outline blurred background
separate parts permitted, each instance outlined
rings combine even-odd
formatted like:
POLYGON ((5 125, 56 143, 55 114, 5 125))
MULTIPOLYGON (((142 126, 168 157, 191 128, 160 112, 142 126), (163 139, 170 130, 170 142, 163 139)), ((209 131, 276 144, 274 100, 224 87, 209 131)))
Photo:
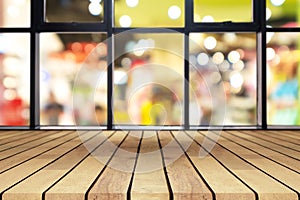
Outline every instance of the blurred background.
MULTIPOLYGON (((159 34, 155 33, 139 34, 131 32, 115 36, 114 103, 114 124, 165 125, 183 125, 183 116, 184 58, 184 35, 180 33, 159 34), (153 82, 161 84, 147 84, 153 82)), ((257 95, 257 54, 256 33, 216 33, 193 33, 189 35, 190 47, 189 51, 190 73, 190 125, 256 125, 257 95), (227 114, 221 112, 225 105, 227 114), (219 103, 214 99, 221 99, 219 103)), ((73 33, 40 33, 40 115, 41 125, 106 125, 107 99, 106 71, 107 65, 106 33, 73 33), (89 81, 100 77, 100 81, 96 83, 89 81), (74 94, 77 100, 74 105, 74 94)), ((299 32, 268 32, 267 37, 267 72, 268 93, 268 125, 296 125, 300 123, 298 114, 299 106, 298 70, 299 60, 299 32)), ((29 92, 30 84, 29 33, 0 33, 0 125, 19 126, 28 125, 29 117, 29 92)), ((114 27, 184 27, 184 1, 180 0, 161 1, 157 0, 114 0, 114 27)), ((104 22, 104 2, 100 0, 46 0, 45 22, 104 22)), ((210 0, 194 0, 194 22, 252 22, 252 0, 234 1, 210 0)), ((297 0, 267 0, 266 18, 268 27, 298 27, 300 5, 297 0)), ((30 27, 30 0, 0 0, 0 27, 30 27)))

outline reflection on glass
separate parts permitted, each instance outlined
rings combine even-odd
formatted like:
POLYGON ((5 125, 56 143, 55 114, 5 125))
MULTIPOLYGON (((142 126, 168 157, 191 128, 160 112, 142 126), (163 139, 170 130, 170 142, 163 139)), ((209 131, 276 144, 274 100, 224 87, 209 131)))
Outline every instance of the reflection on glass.
POLYGON ((101 33, 89 34, 66 34, 42 33, 40 37, 41 41, 40 56, 41 56, 40 77, 40 117, 41 125, 106 125, 107 97, 106 82, 106 72, 107 64, 106 60, 107 52, 107 48, 104 42, 106 35, 101 33))
POLYGON ((210 33, 206 34, 202 33, 192 33, 190 36, 190 56, 189 60, 190 64, 190 125, 255 125, 256 123, 256 35, 252 33, 210 33))
POLYGON ((267 25, 275 27, 295 27, 299 26, 299 10, 300 2, 296 0, 267 0, 266 3, 267 1, 266 15, 267 25))
POLYGON ((30 88, 30 61, 29 48, 30 50, 29 41, 29 34, 3 33, 5 34, 0 34, 0 102, 0 126, 23 126, 29 124, 29 110, 30 88))
POLYGON ((45 17, 46 17, 45 21, 50 22, 103 22, 104 10, 104 1, 102 0, 50 0, 46 0, 46 13, 45 17))
POLYGON ((125 1, 115 1, 115 26, 118 27, 184 27, 184 1, 180 0, 163 0, 165 1, 157 0, 127 0, 125 1))
POLYGON ((29 27, 30 25, 30 0, 1 0, 0 3, 0 27, 29 27))
POLYGON ((269 41, 267 45, 267 67, 268 99, 267 105, 268 111, 268 125, 300 125, 299 106, 299 88, 298 84, 299 80, 299 74, 298 70, 299 66, 299 58, 300 53, 299 46, 299 33, 268 33, 272 36, 269 41))
POLYGON ((114 124, 143 125, 183 125, 183 86, 184 82, 183 69, 184 64, 183 53, 183 35, 176 33, 145 34, 123 33, 115 36, 115 52, 114 89, 114 124))
POLYGON ((252 22, 253 18, 252 13, 253 6, 252 5, 252 0, 242 0, 238 1, 234 0, 225 0, 227 1, 221 0, 194 0, 194 22, 222 22, 226 21, 239 22, 252 22))

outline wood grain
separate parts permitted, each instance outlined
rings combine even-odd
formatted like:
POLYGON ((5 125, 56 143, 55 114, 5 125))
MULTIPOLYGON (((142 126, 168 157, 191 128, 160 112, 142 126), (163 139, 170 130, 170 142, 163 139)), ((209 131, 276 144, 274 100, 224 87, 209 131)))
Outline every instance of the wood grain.
MULTIPOLYGON (((161 143, 164 148, 162 148, 165 160, 166 160, 167 168, 168 175, 174 196, 174 199, 183 199, 187 200, 194 199, 212 199, 212 194, 203 181, 196 172, 193 168, 191 164, 185 156, 181 148, 173 138, 169 131, 161 131, 159 134, 159 138, 161 143)), ((179 134, 185 134, 180 132, 179 134)))
POLYGON ((138 199, 169 200, 169 193, 167 184, 164 173, 163 168, 162 158, 158 141, 157 135, 155 131, 145 131, 143 139, 141 145, 141 149, 139 157, 137 161, 136 172, 134 176, 131 192, 131 199, 140 200, 138 199))
POLYGON ((300 131, 274 130, 270 131, 254 130, 240 130, 223 131, 219 137, 215 132, 179 131, 110 131, 0 131, 0 200, 13 200, 20 199, 28 200, 43 199, 47 200, 118 199, 198 199, 206 199, 227 200, 236 199, 251 200, 255 199, 272 200, 293 200, 299 199, 300 185, 300 170, 299 147, 300 131))
MULTIPOLYGON (((239 180, 228 170, 217 161, 213 156, 209 154, 203 158, 199 156, 201 146, 195 142, 189 137, 185 134, 180 135, 176 137, 180 143, 192 142, 190 146, 187 151, 188 156, 189 156, 206 181, 207 181, 210 186, 215 193, 217 199, 227 200, 236 199, 255 199, 255 193, 243 183, 239 180)), ((189 135, 196 135, 190 131, 189 131, 189 135)))
POLYGON ((108 166, 89 192, 88 197, 90 199, 99 199, 103 200, 110 199, 126 199, 127 195, 127 192, 136 160, 136 154, 142 133, 141 131, 135 134, 136 136, 129 135, 121 145, 116 152, 108 166))
MULTIPOLYGON (((202 132, 200 133, 202 134, 196 135, 195 139, 201 144, 206 137, 213 138, 212 143, 213 144, 217 142, 213 149, 212 148, 211 154, 217 158, 225 165, 235 174, 241 179, 243 180, 252 188, 257 192, 260 199, 275 199, 290 200, 298 198, 297 194, 288 188, 272 178, 256 168, 233 153, 222 147, 219 143, 223 143, 223 139, 216 140, 212 137, 206 133, 202 132)), ((235 148, 236 151, 240 148, 235 148)))

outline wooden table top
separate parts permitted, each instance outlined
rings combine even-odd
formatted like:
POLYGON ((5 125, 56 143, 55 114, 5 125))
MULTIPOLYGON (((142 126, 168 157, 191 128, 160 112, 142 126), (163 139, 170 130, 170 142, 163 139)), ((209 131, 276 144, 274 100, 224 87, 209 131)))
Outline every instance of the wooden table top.
POLYGON ((0 200, 68 199, 72 200, 95 199, 136 199, 140 200, 157 199, 211 199, 224 200, 241 199, 300 200, 300 131, 218 131, 109 131, 3 131, 0 134, 0 200))

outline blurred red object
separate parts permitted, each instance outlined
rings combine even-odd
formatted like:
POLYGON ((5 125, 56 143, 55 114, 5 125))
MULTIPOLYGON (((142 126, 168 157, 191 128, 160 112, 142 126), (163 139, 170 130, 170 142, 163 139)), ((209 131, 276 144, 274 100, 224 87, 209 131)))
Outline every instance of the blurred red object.
POLYGON ((22 116, 22 113, 24 108, 22 99, 18 97, 14 98, 16 99, 10 100, 4 101, 4 102, 1 109, 3 125, 14 126, 21 126, 25 125, 26 121, 22 116))

